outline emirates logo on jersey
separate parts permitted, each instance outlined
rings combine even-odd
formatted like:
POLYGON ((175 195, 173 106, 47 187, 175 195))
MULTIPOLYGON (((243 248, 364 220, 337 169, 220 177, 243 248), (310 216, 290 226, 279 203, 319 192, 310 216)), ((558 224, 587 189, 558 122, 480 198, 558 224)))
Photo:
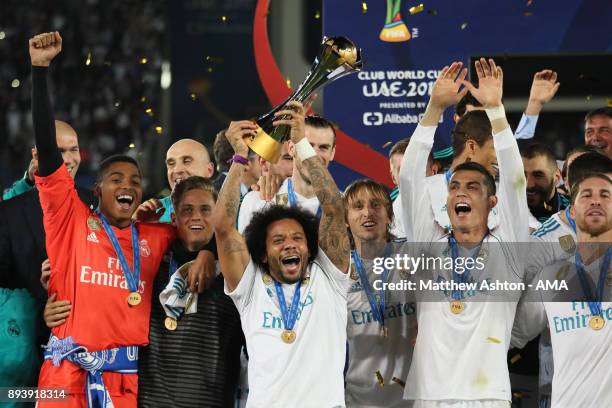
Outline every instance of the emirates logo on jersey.
POLYGON ((145 257, 149 257, 151 254, 151 250, 148 244, 147 240, 141 240, 140 243, 140 250, 141 256, 145 257))

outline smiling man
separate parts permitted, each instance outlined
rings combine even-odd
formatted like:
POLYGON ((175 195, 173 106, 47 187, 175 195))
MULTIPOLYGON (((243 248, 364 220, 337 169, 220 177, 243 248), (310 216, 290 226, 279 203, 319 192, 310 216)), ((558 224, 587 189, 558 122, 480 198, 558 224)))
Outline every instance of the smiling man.
POLYGON ((299 102, 290 102, 287 109, 276 114, 287 119, 278 119, 273 125, 288 125, 291 129, 291 137, 296 153, 296 158, 308 172, 314 190, 321 203, 322 215, 319 226, 315 216, 300 208, 274 205, 254 215, 243 236, 235 228, 235 220, 240 199, 240 177, 247 162, 248 148, 244 139, 255 134, 255 129, 226 133, 235 151, 231 168, 223 186, 213 217, 221 270, 225 278, 226 292, 233 300, 240 314, 249 354, 248 370, 249 384, 248 407, 332 407, 345 406, 343 369, 345 361, 347 310, 348 270, 350 249, 342 197, 329 173, 304 134, 304 108, 299 102))
MULTIPOLYGON (((436 282, 474 282, 479 285, 486 281, 500 280, 515 283, 522 282, 523 270, 519 249, 514 243, 527 241, 529 213, 526 200, 524 172, 517 143, 507 122, 502 102, 503 72, 493 61, 481 59, 476 64, 479 88, 464 80, 467 72, 459 61, 444 68, 434 85, 427 109, 406 150, 401 170, 401 192, 406 215, 405 224, 413 229, 413 242, 422 243, 429 256, 440 258, 452 257, 454 265, 459 257, 484 258, 484 268, 464 270, 434 268, 423 272, 421 277, 436 282), (475 98, 481 102, 490 121, 493 142, 500 168, 499 194, 489 169, 476 162, 458 164, 448 179, 446 206, 452 232, 441 236, 440 226, 433 221, 424 179, 435 130, 443 110, 457 102, 468 89, 475 98), (495 227, 488 226, 489 214, 494 207, 499 208, 499 219, 495 227)), ((509 373, 506 359, 517 300, 494 299, 495 293, 457 290, 434 291, 419 294, 417 306, 418 334, 412 362, 406 383, 404 398, 415 401, 415 407, 508 407, 511 400, 509 373)))
POLYGON ((585 118, 585 144, 592 145, 602 148, 607 156, 612 159, 612 107, 604 107, 592 111, 587 114, 585 118))
POLYGON ((162 257, 174 236, 173 227, 163 224, 132 223, 131 217, 142 199, 141 174, 137 162, 128 156, 112 156, 103 161, 98 172, 95 192, 100 201, 98 211, 92 211, 79 199, 72 179, 55 143, 55 130, 47 83, 48 66, 61 50, 62 40, 58 32, 40 34, 29 40, 29 49, 32 66, 32 111, 39 166, 36 182, 40 198, 46 235, 46 245, 51 266, 49 292, 72 303, 72 312, 64 324, 53 328, 38 382, 40 388, 64 388, 69 395, 65 401, 38 401, 39 407, 82 407, 89 403, 97 406, 136 407, 137 392, 138 346, 147 344, 153 280, 162 257), (111 361, 104 358, 109 352, 115 357, 111 361), (97 369, 92 370, 92 361, 97 369))

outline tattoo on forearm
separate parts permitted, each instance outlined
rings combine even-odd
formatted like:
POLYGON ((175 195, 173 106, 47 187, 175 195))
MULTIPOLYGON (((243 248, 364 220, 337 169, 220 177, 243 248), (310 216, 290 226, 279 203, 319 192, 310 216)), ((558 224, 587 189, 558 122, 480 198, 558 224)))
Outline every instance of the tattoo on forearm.
POLYGON ((348 263, 350 251, 350 246, 349 239, 346 227, 345 212, 342 196, 329 172, 325 168, 317 155, 303 162, 309 173, 312 184, 323 211, 319 229, 319 245, 330 259, 339 269, 345 271, 348 267, 348 263))
POLYGON ((223 186, 219 195, 218 205, 225 209, 225 216, 233 222, 236 218, 240 203, 240 182, 241 174, 243 169, 237 165, 231 167, 223 186))
POLYGON ((228 239, 225 243, 223 248, 224 254, 229 255, 237 252, 246 251, 247 249, 245 244, 244 241, 236 239, 228 239))

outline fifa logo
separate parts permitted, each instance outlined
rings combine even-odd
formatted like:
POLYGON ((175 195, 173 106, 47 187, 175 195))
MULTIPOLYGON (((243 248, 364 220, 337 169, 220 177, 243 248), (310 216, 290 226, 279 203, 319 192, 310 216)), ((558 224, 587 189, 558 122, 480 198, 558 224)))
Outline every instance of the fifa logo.
POLYGON ((385 24, 379 36, 380 40, 387 42, 401 42, 408 41, 411 37, 410 31, 402 19, 400 11, 402 0, 387 0, 387 10, 385 24))

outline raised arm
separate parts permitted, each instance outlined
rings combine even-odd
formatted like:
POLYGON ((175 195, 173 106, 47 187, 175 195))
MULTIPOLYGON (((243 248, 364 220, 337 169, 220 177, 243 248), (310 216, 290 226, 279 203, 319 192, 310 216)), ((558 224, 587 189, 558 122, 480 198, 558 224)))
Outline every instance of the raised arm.
MULTIPOLYGON (((240 201, 240 186, 242 174, 245 170, 245 164, 233 161, 218 198, 213 214, 213 218, 220 268, 230 291, 234 290, 240 281, 250 260, 250 256, 244 239, 236 229, 236 222, 240 201)), ((243 137, 248 137, 255 134, 256 125, 247 126, 242 122, 232 122, 226 132, 226 136, 233 148, 235 153, 243 158, 245 162, 248 154, 248 148, 243 137)))
POLYGON ((499 178, 498 205, 500 217, 500 224, 508 234, 504 239, 511 242, 527 242, 529 237, 529 211, 526 199, 526 184, 522 159, 515 139, 507 120, 502 102, 503 88, 503 71, 491 58, 488 62, 483 58, 475 62, 479 83, 478 89, 465 80, 464 83, 471 93, 483 106, 491 122, 492 128, 494 145, 499 167, 499 178))
POLYGON ((29 40, 29 51, 31 59, 32 69, 32 112, 35 138, 39 162, 39 176, 48 176, 57 170, 63 163, 62 157, 57 147, 54 118, 47 83, 48 68, 52 60, 62 51, 62 39, 58 32, 38 34, 29 40))
POLYGON ((291 129, 291 141, 294 143, 298 158, 309 174, 313 188, 323 211, 319 227, 319 245, 335 266, 343 273, 347 273, 350 259, 350 244, 346 225, 345 210, 341 194, 335 182, 310 144, 305 137, 304 108, 301 103, 293 101, 288 104, 288 109, 276 113, 277 117, 282 118, 274 122, 275 125, 288 125, 291 129))
POLYGON ((426 182, 426 171, 427 163, 434 141, 435 131, 445 109, 457 103, 466 94, 466 90, 459 91, 463 80, 467 74, 467 69, 461 69, 462 62, 455 62, 448 66, 444 67, 434 85, 429 103, 423 116, 412 136, 405 152, 400 170, 400 194, 404 214, 402 214, 406 238, 410 242, 428 242, 436 239, 443 233, 434 219, 430 197, 427 191, 426 182))

